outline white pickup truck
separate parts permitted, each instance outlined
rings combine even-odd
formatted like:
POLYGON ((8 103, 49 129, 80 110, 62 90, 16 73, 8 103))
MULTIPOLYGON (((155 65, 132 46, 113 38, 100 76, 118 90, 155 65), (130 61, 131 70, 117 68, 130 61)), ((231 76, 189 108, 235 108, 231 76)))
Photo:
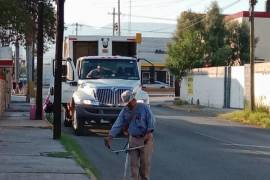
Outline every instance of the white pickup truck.
MULTIPOLYGON (((141 89, 141 85, 140 70, 139 72, 138 60, 135 58, 119 56, 87 56, 77 59, 76 69, 72 60, 68 59, 64 62, 63 71, 64 73, 62 85, 62 103, 65 111, 64 122, 65 126, 72 126, 76 135, 84 135, 84 126, 93 123, 98 124, 104 121, 107 121, 113 123, 116 119, 123 106, 121 95, 125 90, 131 90, 136 94, 135 96, 138 101, 149 104, 149 97, 147 93, 141 89)), ((53 95, 53 85, 52 83, 50 90, 51 95, 53 95)))

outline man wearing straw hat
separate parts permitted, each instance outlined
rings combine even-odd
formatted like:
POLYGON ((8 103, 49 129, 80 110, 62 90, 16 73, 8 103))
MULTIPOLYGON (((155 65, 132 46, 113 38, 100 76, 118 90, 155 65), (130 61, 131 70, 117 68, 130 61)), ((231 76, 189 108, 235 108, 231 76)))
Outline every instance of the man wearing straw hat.
POLYGON ((132 180, 149 180, 150 174, 150 166, 151 158, 153 151, 153 135, 155 120, 154 116, 151 110, 148 105, 142 103, 138 103, 135 98, 135 94, 128 90, 121 94, 121 98, 123 102, 126 106, 122 110, 119 115, 117 119, 110 130, 109 137, 105 138, 105 144, 109 149, 112 143, 112 139, 115 137, 125 128, 127 129, 129 136, 129 148, 144 146, 142 148, 129 151, 131 171, 131 176, 132 180))

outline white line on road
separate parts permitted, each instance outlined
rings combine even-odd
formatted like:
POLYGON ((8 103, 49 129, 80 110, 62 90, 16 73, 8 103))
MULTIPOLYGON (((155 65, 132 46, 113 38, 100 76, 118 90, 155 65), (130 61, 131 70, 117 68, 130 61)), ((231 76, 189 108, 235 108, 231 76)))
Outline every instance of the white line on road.
POLYGON ((257 148, 270 149, 270 146, 260 146, 256 145, 242 144, 227 143, 226 143, 223 145, 229 146, 233 146, 244 147, 257 148))
POLYGON ((192 132, 201 136, 203 136, 216 141, 220 142, 224 144, 233 144, 235 143, 219 138, 218 138, 214 136, 208 135, 201 132, 197 132, 193 131, 192 132))

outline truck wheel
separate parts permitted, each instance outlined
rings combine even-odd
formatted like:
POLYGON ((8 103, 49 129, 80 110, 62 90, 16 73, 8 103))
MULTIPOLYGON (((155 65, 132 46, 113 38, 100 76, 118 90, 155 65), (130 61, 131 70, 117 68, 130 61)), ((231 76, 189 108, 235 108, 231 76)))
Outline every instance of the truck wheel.
POLYGON ((64 109, 64 114, 63 112, 64 119, 63 117, 64 121, 64 126, 67 127, 71 127, 72 125, 72 121, 67 118, 67 111, 65 107, 64 109))
POLYGON ((75 134, 78 136, 84 135, 84 122, 78 118, 76 109, 75 108, 74 112, 72 124, 75 134))

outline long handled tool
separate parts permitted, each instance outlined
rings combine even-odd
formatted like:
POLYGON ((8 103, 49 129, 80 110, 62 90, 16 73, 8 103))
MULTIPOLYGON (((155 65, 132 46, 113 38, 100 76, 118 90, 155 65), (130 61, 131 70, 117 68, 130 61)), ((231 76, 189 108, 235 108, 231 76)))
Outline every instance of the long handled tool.
POLYGON ((129 143, 127 142, 125 146, 123 147, 125 148, 114 150, 116 149, 111 149, 110 147, 110 151, 116 154, 118 154, 122 152, 126 153, 125 163, 124 170, 123 180, 127 180, 127 175, 128 165, 129 153, 127 152, 134 150, 140 149, 144 147, 145 146, 130 147, 129 148, 129 143))

